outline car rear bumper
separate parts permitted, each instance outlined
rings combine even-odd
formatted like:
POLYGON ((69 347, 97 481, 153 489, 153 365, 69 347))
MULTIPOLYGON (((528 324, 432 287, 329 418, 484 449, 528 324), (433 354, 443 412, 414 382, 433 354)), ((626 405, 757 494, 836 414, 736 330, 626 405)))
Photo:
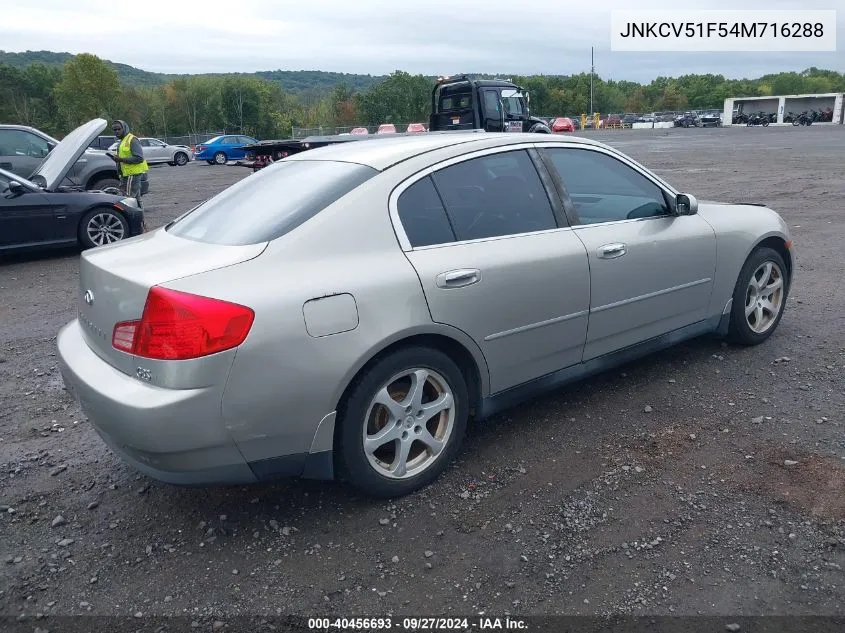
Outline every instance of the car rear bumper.
POLYGON ((221 387, 174 390, 148 385, 112 367, 91 350, 85 341, 78 319, 61 328, 57 338, 59 368, 67 390, 79 401, 83 411, 99 435, 110 448, 138 471, 163 482, 184 485, 240 484, 256 482, 257 478, 230 437, 221 416, 221 387))

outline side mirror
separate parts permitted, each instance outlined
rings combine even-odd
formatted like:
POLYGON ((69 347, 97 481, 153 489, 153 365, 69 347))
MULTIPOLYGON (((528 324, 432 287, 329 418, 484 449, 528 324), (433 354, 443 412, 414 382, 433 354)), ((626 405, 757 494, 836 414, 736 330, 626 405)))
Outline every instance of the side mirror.
POLYGON ((26 189, 19 181, 11 180, 8 185, 9 192, 16 196, 24 194, 26 191, 26 189))
POLYGON ((698 204, 697 200, 693 195, 681 193, 676 198, 676 207, 678 215, 695 215, 698 211, 698 204))

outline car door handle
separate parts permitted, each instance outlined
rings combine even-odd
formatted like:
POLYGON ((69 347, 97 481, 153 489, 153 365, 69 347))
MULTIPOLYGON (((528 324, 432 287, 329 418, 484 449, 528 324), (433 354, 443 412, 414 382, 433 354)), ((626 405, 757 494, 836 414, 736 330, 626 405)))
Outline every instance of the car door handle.
POLYGON ((441 288, 451 288, 464 287, 481 281, 481 272, 477 269, 460 269, 440 273, 436 278, 436 285, 441 288))
POLYGON ((600 258, 609 259, 621 257, 627 253, 626 244, 622 243, 615 243, 611 244, 607 244, 598 248, 598 255, 600 258))

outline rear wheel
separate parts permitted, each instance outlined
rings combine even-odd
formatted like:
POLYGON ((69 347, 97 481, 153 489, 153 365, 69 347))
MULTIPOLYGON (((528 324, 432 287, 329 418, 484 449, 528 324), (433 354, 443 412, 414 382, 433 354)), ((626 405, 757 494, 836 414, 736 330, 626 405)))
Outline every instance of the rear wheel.
POLYGON ((228 159, 225 153, 221 151, 214 154, 214 163, 219 165, 223 165, 227 163, 228 159))
POLYGON ((782 256, 776 250, 766 247, 761 247, 752 252, 740 272, 733 295, 729 332, 729 338, 737 343, 745 345, 757 345, 768 339, 777 327, 783 314, 789 289, 785 263, 782 256))
POLYGON ((438 477, 456 455, 465 433, 469 409, 467 385, 460 369, 447 355, 435 349, 415 347, 399 350, 384 357, 357 379, 340 412, 336 440, 336 450, 341 476, 367 495, 385 498, 405 495, 426 485, 438 477))
POLYGON ((127 221, 118 211, 105 207, 100 207, 91 210, 82 219, 79 229, 79 238, 84 248, 90 248, 107 245, 121 241, 129 236, 129 226, 127 221))

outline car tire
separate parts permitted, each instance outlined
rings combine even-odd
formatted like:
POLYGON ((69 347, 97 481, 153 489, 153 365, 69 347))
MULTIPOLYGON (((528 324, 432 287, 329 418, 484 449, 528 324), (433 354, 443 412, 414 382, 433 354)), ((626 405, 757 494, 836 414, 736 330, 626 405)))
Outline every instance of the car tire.
POLYGON ((96 207, 85 214, 80 223, 78 233, 78 237, 82 247, 86 249, 116 243, 129 237, 129 225, 127 220, 121 213, 110 207, 96 207))
POLYGON ((786 265, 782 256, 776 250, 766 247, 759 247, 752 252, 743 266, 737 280, 733 296, 728 337, 732 342, 743 345, 757 345, 768 339, 778 326, 784 311, 789 291, 789 280, 786 265), (747 309, 752 310, 746 315, 747 309))
POLYGON ((213 160, 214 164, 220 165, 224 165, 229 161, 225 153, 221 151, 214 154, 214 158, 213 160))
POLYGON ((393 352, 381 358, 355 380, 339 411, 335 443, 335 452, 338 475, 363 493, 376 498, 390 498, 406 495, 434 481, 455 457, 465 434, 469 413, 468 388, 463 374, 455 362, 441 351, 424 347, 409 347, 393 352), (422 406, 442 399, 452 403, 430 417, 420 416, 422 406), (392 428, 395 438, 372 442, 369 450, 365 448, 365 434, 372 435, 392 428), (397 396, 405 399, 414 393, 420 393, 421 408, 416 411, 409 406, 403 407, 397 396), (421 392, 414 391, 415 382, 411 377, 424 378, 421 392), (379 395, 390 397, 393 403, 387 406, 377 403, 379 395), (394 464, 404 463, 405 468, 389 469, 394 464))
POLYGON ((189 161, 187 154, 183 152, 177 152, 174 158, 174 165, 178 166, 182 166, 186 165, 189 161))
POLYGON ((101 191, 110 188, 120 189, 120 183, 119 179, 115 178, 105 177, 93 182, 89 188, 89 190, 101 191))

